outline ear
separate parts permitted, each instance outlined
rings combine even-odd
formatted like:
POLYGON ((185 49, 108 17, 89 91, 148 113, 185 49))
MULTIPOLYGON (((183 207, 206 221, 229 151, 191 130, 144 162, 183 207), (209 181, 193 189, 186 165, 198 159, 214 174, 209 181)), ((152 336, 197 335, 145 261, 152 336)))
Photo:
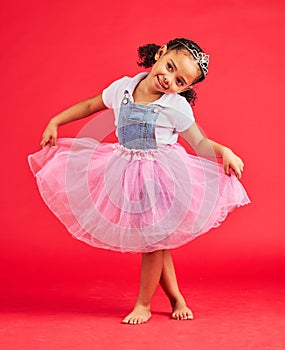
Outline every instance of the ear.
POLYGON ((155 59, 156 61, 167 52, 167 45, 162 46, 160 49, 159 49, 155 55, 155 59))

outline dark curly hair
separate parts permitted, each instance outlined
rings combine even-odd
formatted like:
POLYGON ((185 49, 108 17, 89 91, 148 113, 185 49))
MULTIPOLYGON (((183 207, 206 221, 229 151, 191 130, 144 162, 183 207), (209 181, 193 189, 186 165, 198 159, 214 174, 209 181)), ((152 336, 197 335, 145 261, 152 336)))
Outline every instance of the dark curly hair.
MULTIPOLYGON (((138 65, 147 68, 152 67, 156 61, 155 56, 157 52, 161 46, 154 44, 146 44, 148 45, 140 46, 138 49, 139 62, 137 62, 138 65)), ((181 50, 185 50, 185 45, 190 49, 196 50, 198 53, 203 51, 194 41, 183 38, 177 38, 170 41, 166 44, 168 51, 173 50, 179 51, 181 50)), ((192 105, 194 105, 197 98, 196 92, 192 89, 179 93, 181 96, 185 97, 188 102, 192 105)), ((201 75, 192 83, 192 85, 200 82, 205 79, 205 76, 201 71, 201 75)))

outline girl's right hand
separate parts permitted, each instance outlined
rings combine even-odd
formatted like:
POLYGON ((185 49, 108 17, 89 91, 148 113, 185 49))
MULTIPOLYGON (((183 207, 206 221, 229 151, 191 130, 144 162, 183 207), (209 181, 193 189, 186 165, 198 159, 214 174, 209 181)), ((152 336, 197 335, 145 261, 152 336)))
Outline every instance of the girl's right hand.
POLYGON ((57 137, 57 130, 58 126, 54 122, 50 121, 43 133, 42 135, 42 139, 40 145, 43 148, 48 142, 49 144, 50 142, 51 146, 55 146, 57 137))

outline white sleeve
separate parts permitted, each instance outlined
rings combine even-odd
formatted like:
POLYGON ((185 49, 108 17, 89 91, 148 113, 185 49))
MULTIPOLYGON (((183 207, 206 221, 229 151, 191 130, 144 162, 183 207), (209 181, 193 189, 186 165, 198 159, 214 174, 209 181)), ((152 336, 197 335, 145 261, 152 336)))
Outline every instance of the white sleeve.
POLYGON ((179 103, 179 111, 176 116, 175 121, 175 125, 176 131, 180 132, 184 131, 190 127, 195 121, 193 111, 190 105, 184 97, 180 96, 178 103, 179 103))
POLYGON ((126 86, 129 79, 129 77, 124 77, 115 81, 102 91, 102 98, 104 103, 107 108, 115 108, 119 107, 120 104, 125 90, 125 86, 126 86))

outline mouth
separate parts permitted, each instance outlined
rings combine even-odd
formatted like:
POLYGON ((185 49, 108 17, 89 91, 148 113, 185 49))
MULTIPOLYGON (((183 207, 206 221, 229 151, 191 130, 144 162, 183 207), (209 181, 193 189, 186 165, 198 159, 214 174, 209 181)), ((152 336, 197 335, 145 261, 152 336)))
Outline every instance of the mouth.
POLYGON ((163 85, 163 84, 159 76, 157 76, 158 85, 164 90, 167 90, 169 88, 167 86, 163 85))

